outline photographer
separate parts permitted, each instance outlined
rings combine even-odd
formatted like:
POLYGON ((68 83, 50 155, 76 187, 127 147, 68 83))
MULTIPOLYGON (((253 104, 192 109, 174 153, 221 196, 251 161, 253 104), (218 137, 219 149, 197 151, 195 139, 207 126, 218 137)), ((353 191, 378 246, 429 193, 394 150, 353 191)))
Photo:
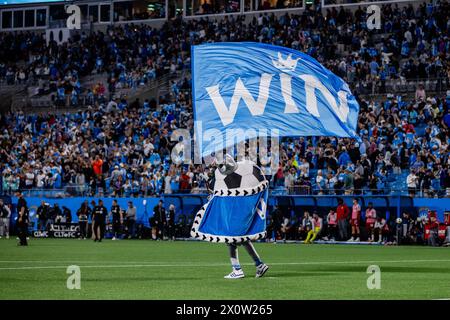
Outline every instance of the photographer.
POLYGON ((55 223, 61 223, 65 221, 64 216, 58 204, 56 203, 55 203, 52 209, 52 215, 54 219, 55 223))
POLYGON ((47 225, 48 221, 50 208, 48 204, 43 201, 41 201, 41 205, 37 208, 37 216, 39 220, 38 225, 39 232, 40 231, 44 231, 47 229, 47 225))
POLYGON ((63 209, 63 216, 66 224, 67 223, 72 223, 72 214, 70 209, 64 206, 62 207, 63 209))

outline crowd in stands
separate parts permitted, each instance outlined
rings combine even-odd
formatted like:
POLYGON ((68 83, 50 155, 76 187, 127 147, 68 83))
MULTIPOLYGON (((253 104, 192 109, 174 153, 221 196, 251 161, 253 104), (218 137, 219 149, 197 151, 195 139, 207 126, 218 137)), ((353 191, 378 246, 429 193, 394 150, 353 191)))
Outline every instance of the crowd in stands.
POLYGON ((21 83, 30 78, 50 78, 57 87, 69 79, 90 74, 107 72, 109 85, 113 88, 117 86, 135 86, 168 71, 173 71, 190 67, 190 45, 211 41, 256 41, 294 48, 314 57, 335 73, 361 90, 375 80, 382 86, 388 79, 441 78, 447 79, 450 71, 448 63, 450 18, 448 1, 438 1, 434 4, 423 3, 415 9, 411 4, 401 7, 391 4, 382 6, 382 29, 369 31, 366 26, 367 12, 360 7, 355 11, 332 7, 322 11, 319 5, 308 7, 300 14, 286 14, 278 17, 273 14, 264 13, 247 23, 244 16, 225 17, 221 20, 207 19, 183 21, 180 16, 159 29, 143 24, 137 25, 109 26, 105 32, 98 31, 88 35, 83 32, 66 43, 59 45, 51 41, 47 43, 43 35, 32 32, 10 33, 0 33, 0 78, 4 78, 8 84, 21 83))
MULTIPOLYGON (((193 129, 192 106, 189 77, 171 83, 171 96, 176 101, 152 100, 128 102, 113 92, 120 86, 133 87, 162 74, 187 68, 190 64, 190 45, 208 41, 260 41, 293 48, 306 52, 352 84, 356 94, 365 83, 395 79, 429 78, 438 77, 448 85, 450 73, 450 12, 447 0, 435 4, 422 4, 415 10, 412 6, 384 5, 382 31, 369 31, 365 28, 366 14, 361 8, 352 13, 342 8, 326 9, 325 13, 311 7, 302 14, 271 15, 262 14, 246 24, 243 17, 224 17, 217 21, 211 19, 189 20, 174 19, 158 29, 143 25, 110 26, 105 33, 82 34, 64 45, 46 44, 43 37, 31 32, 0 34, 0 77, 12 84, 41 75, 53 81, 59 99, 72 99, 81 88, 80 77, 93 73, 107 72, 106 84, 98 83, 88 93, 90 107, 77 112, 60 114, 35 114, 11 113, 0 116, 0 168, 3 192, 12 192, 19 189, 58 189, 71 185, 76 192, 117 196, 134 196, 181 192, 202 192, 212 170, 201 165, 176 165, 171 161, 170 152, 176 142, 171 141, 171 133, 178 128, 193 129), (17 63, 19 59, 26 61, 25 65, 17 63)), ((280 167, 271 180, 272 186, 294 193, 341 194, 382 193, 408 188, 409 195, 448 196, 450 188, 450 141, 449 120, 450 92, 430 95, 422 86, 418 86, 413 99, 390 93, 382 99, 359 98, 361 108, 358 125, 360 141, 330 137, 307 137, 287 139, 282 142, 280 167)))

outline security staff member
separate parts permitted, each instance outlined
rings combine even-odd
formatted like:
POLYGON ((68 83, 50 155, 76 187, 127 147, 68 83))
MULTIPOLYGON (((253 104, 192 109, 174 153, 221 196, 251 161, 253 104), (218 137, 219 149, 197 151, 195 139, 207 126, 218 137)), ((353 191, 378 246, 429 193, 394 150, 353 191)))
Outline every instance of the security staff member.
POLYGON ((103 200, 99 200, 98 205, 94 207, 93 214, 93 222, 94 226, 93 227, 94 237, 94 242, 97 241, 101 242, 104 234, 105 222, 105 220, 108 214, 108 212, 106 208, 103 204, 103 200))
POLYGON ((29 211, 28 209, 26 200, 23 198, 23 194, 21 192, 17 192, 18 201, 17 206, 18 217, 17 221, 18 233, 20 241, 19 244, 21 246, 26 246, 28 245, 27 241, 27 237, 29 218, 29 211))
POLYGON ((164 230, 166 223, 166 214, 165 209, 163 206, 163 200, 160 200, 158 204, 154 207, 153 212, 153 216, 150 220, 150 222, 152 229, 152 236, 153 240, 162 239, 164 239, 164 230))
POLYGON ((112 222, 113 232, 113 236, 112 240, 116 240, 118 237, 121 230, 121 227, 123 223, 123 215, 122 210, 115 199, 114 198, 113 203, 111 209, 112 222))

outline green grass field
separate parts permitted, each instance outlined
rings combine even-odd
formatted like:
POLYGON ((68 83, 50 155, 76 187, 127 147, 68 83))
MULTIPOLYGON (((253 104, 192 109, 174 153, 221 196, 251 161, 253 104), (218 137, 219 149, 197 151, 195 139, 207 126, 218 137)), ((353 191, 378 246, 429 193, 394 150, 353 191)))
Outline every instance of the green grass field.
POLYGON ((184 241, 168 242, 156 242, 145 240, 106 241, 99 243, 69 239, 31 239, 29 247, 18 247, 15 240, 0 239, 0 299, 217 299, 443 299, 450 298, 450 248, 396 247, 340 245, 259 244, 255 245, 264 261, 271 267, 264 278, 254 279, 255 269, 245 251, 240 250, 240 257, 247 278, 236 280, 226 280, 222 277, 230 271, 226 245, 184 241), (371 290, 367 289, 367 267, 374 264, 381 267, 381 290, 371 290), (78 265, 81 270, 81 290, 67 290, 66 283, 69 276, 66 272, 69 265, 78 265))

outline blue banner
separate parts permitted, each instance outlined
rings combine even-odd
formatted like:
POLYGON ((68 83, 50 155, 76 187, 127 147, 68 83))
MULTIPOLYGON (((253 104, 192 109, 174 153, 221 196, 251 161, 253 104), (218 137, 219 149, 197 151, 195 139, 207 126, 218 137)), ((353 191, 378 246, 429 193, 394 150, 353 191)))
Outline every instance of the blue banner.
POLYGON ((356 137, 357 122, 359 106, 346 83, 310 56, 291 49, 267 44, 243 42, 244 43, 211 43, 192 47, 192 78, 196 140, 203 156, 230 146, 249 138, 253 134, 260 136, 269 136, 273 132, 280 136, 323 136, 356 137))

